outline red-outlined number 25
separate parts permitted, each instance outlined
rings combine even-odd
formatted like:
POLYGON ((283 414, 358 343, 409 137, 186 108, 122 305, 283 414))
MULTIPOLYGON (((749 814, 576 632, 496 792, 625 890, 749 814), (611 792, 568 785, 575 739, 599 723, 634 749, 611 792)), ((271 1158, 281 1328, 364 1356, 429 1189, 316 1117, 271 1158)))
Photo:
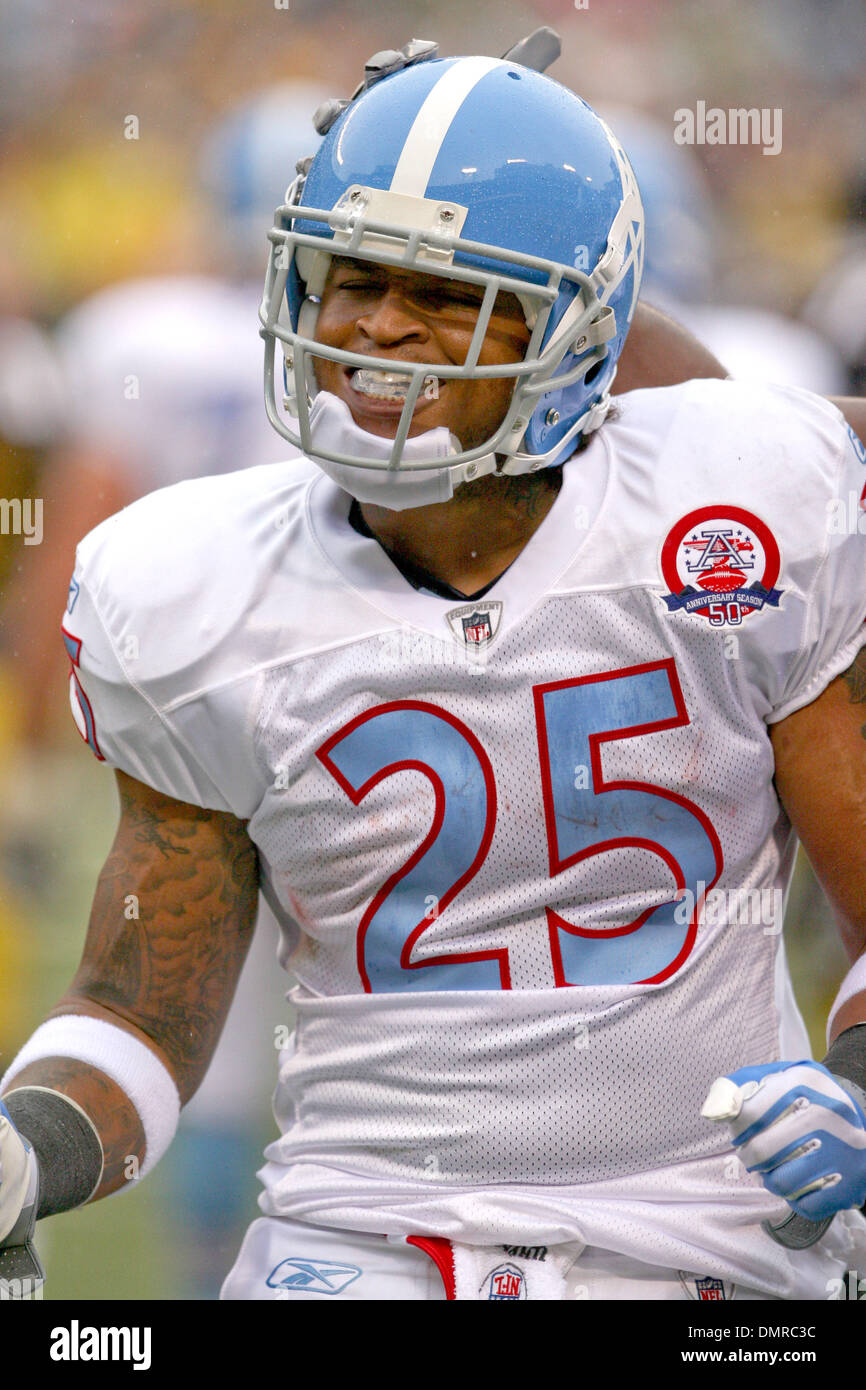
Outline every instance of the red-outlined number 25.
MULTIPOLYGON (((677 971, 692 948, 696 931, 699 882, 711 887, 722 872, 721 844, 709 818, 690 799, 648 783, 604 780, 600 750, 605 741, 642 737, 690 723, 673 660, 666 660, 533 688, 551 878, 584 859, 616 849, 636 847, 658 855, 671 872, 676 890, 670 902, 648 909, 623 927, 596 930, 572 923, 546 908, 556 985, 658 982, 677 971), (685 889, 693 893, 694 910, 686 923, 675 909, 685 889), (574 769, 582 764, 592 771, 584 786, 575 779, 574 769)), ((507 950, 438 955, 412 961, 413 948, 432 921, 481 869, 491 844, 496 818, 496 787, 490 759, 474 733, 451 713, 425 701, 399 701, 376 706, 349 722, 324 743, 316 754, 356 807, 381 780, 410 768, 425 774, 435 793, 435 814, 428 834, 407 861, 379 889, 362 917, 357 936, 358 969, 366 992, 510 989, 507 950)))

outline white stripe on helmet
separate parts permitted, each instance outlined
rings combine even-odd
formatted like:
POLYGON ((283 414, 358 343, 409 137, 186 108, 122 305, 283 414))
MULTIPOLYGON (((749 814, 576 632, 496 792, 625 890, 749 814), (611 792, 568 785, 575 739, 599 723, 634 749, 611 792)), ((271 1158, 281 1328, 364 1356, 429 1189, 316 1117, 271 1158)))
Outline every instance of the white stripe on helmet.
POLYGON ((390 191, 423 198, 440 150, 450 127, 459 109, 474 87, 493 69, 504 64, 502 59, 474 57, 459 60, 451 66, 435 84, 423 102, 408 133, 393 175, 390 191))

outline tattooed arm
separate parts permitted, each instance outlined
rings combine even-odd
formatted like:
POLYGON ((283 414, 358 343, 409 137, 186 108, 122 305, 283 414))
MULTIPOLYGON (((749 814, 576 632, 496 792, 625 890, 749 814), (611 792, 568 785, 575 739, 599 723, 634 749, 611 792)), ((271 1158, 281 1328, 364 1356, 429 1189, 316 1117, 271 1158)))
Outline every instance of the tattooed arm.
MULTIPOLYGON (((843 675, 832 682, 817 700, 773 726, 772 737, 776 762, 775 786, 835 913, 847 953, 852 962, 866 950, 866 648, 843 675)), ((866 1022, 866 992, 855 996, 840 1009, 833 1024, 835 1036, 854 1024, 866 1022)))
MULTIPOLYGON (((118 771, 121 817, 114 844, 99 879, 81 964, 71 986, 48 1017, 83 1013, 128 1031, 155 1053, 174 1078, 183 1103, 189 1099, 201 1082, 219 1038, 252 936, 257 906, 257 855, 243 824, 230 814, 201 809, 166 797, 118 771)), ((96 1196, 106 1195, 122 1185, 128 1156, 144 1157, 145 1140, 138 1114, 118 1085, 94 1067, 66 1058, 36 1061, 19 1073, 7 1089, 36 1085, 56 1090, 75 1099, 98 1126, 105 1154, 105 1170, 96 1196)))

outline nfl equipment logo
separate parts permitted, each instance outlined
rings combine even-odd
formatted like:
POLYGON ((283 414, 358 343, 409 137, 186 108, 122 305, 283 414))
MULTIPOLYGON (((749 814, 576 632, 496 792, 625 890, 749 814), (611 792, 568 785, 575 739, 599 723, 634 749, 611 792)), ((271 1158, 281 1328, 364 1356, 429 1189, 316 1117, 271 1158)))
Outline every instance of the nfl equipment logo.
POLYGON ((492 628, 489 616, 476 610, 474 613, 462 619, 463 636, 467 644, 479 646, 488 642, 492 636, 492 628))
POLYGON ((491 1272, 486 1281, 487 1295, 487 1301, 516 1301, 525 1300, 527 1296, 525 1278, 521 1270, 514 1266, 506 1264, 498 1267, 491 1272))
POLYGON ((725 1296, 723 1281, 710 1277, 695 1281, 699 1301, 725 1301, 725 1296))
POLYGON ((503 606, 501 601, 483 600, 475 603, 464 605, 447 613, 446 617, 453 635, 460 645, 470 650, 476 651, 486 649, 494 640, 500 624, 503 606))
POLYGON ((695 1301, 729 1301, 735 1296, 735 1284, 711 1276, 699 1277, 681 1270, 678 1273, 682 1285, 689 1298, 695 1301))

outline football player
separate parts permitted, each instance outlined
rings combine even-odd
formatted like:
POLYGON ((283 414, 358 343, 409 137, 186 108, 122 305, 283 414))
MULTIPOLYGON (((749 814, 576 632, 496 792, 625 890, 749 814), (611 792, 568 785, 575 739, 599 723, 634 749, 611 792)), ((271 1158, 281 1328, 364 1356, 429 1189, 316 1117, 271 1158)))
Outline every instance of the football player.
POLYGON ((515 57, 442 59, 415 43, 372 68, 357 98, 328 114, 326 140, 278 216, 262 309, 269 418, 310 459, 180 484, 151 495, 100 526, 81 544, 64 625, 75 719, 95 754, 117 768, 122 820, 97 893, 82 964, 70 990, 7 1071, 0 1237, 20 1226, 26 1202, 42 1216, 114 1190, 155 1165, 208 1062, 249 940, 259 880, 280 921, 299 1024, 282 1060, 261 1208, 224 1287, 225 1298, 601 1298, 818 1297, 864 1250, 866 1020, 863 697, 866 542, 855 521, 865 455, 833 406, 804 392, 713 380, 629 393, 610 414, 610 390, 640 290, 644 222, 638 188, 618 139, 581 100, 515 57), (780 913, 799 832, 832 899, 854 964, 837 1002, 825 1065, 813 1064, 785 966, 780 913), (782 1243, 767 1231, 793 1215, 807 1219, 782 1243))
MULTIPOLYGON (((14 686, 31 741, 26 772, 40 783, 57 774, 50 739, 56 728, 67 738, 62 656, 57 640, 56 612, 65 594, 76 545, 85 531, 148 492, 178 481, 286 459, 291 451, 269 426, 262 404, 262 353, 254 322, 261 295, 262 261, 275 206, 285 194, 288 169, 318 145, 310 117, 327 92, 306 82, 286 81, 247 97, 212 125, 197 164, 210 229, 202 273, 142 277, 113 284, 81 302, 61 321, 55 334, 65 391, 64 428, 40 477, 40 492, 53 519, 50 543, 25 552, 11 586, 0 586, 0 637, 14 662, 14 686)), ((262 1013, 289 1018, 275 956, 276 928, 265 906, 220 1043, 203 1084, 185 1113, 163 1180, 180 1252, 171 1263, 173 1286, 189 1297, 215 1296, 248 1221, 249 1189, 267 1105, 267 1092, 249 1086, 249 1076, 266 1074, 275 1057, 274 1038, 254 1025, 262 1013)), ((43 817, 52 803, 59 828, 69 796, 55 782, 38 809, 43 817)), ((23 1034, 11 1006, 4 1011, 3 1031, 17 1042, 23 1034)), ((45 415, 46 375, 42 371, 38 407, 45 415)), ((6 341, 0 332, 0 401, 6 341)), ((17 973, 0 971, 13 991, 17 973)), ((64 822, 63 845, 71 856, 70 836, 64 822)), ((30 835, 47 827, 28 824, 30 835)), ((20 838, 20 812, 13 824, 20 838)))

